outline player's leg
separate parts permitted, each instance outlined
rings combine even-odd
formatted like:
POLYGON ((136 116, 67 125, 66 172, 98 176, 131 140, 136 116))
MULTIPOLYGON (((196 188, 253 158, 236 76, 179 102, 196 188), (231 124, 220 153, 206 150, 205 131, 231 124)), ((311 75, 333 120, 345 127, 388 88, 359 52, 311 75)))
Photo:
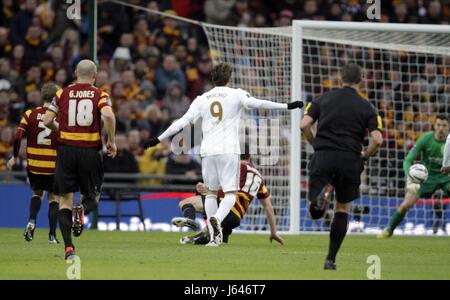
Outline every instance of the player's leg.
POLYGON ((216 227, 216 229, 214 228, 212 222, 211 224, 211 219, 212 217, 214 221, 214 216, 217 212, 218 211, 217 190, 215 190, 212 194, 206 195, 205 199, 205 203, 204 207, 207 219, 207 225, 208 231, 210 235, 210 241, 213 241, 215 237, 214 236, 215 232, 217 232, 217 222, 213 221, 216 227))
POLYGON ((408 210, 412 207, 413 207, 419 198, 419 194, 411 191, 407 192, 406 191, 405 197, 403 201, 397 209, 393 216, 391 218, 389 224, 385 230, 377 237, 381 238, 385 238, 390 237, 392 236, 395 229, 403 220, 408 210))
POLYGON ((407 182, 405 197, 403 201, 397 209, 393 216, 392 216, 388 225, 386 229, 376 237, 381 238, 388 238, 392 236, 394 231, 398 225, 402 222, 406 214, 410 208, 412 208, 419 198, 427 197, 431 197, 434 192, 439 188, 439 181, 434 179, 430 176, 427 181, 420 185, 407 182))
POLYGON ((70 259, 75 255, 74 248, 72 241, 72 214, 74 195, 73 193, 79 190, 77 167, 78 156, 77 149, 73 147, 62 146, 58 147, 58 152, 55 172, 54 181, 54 193, 59 196, 59 203, 58 220, 60 225, 60 229, 65 245, 65 258, 70 259))
POLYGON ((191 236, 186 236, 181 238, 180 241, 181 244, 187 244, 204 245, 208 244, 210 240, 210 235, 207 227, 204 228, 204 229, 196 233, 195 235, 191 236))
POLYGON ((210 222, 210 218, 214 216, 218 210, 217 195, 217 191, 219 190, 220 184, 216 167, 213 156, 207 156, 202 158, 202 175, 204 182, 205 186, 213 193, 206 195, 205 199, 204 208, 205 214, 206 212, 208 230, 211 236, 209 240, 213 240, 212 236, 214 231, 210 222))
MULTIPOLYGON (((24 239, 29 242, 33 240, 34 236, 34 232, 36 227, 37 213, 38 215, 41 205, 42 199, 44 195, 44 191, 42 190, 33 189, 32 191, 32 195, 29 208, 29 215, 28 222, 26 228, 24 232, 24 239)), ((33 175, 29 173, 30 185, 31 183, 32 187, 35 185, 35 178, 38 175, 33 175)))
POLYGON ((240 156, 236 154, 229 154, 225 155, 219 155, 214 157, 214 161, 218 176, 220 186, 221 186, 225 196, 220 202, 218 209, 215 215, 209 219, 209 221, 213 229, 213 237, 210 242, 219 245, 222 243, 223 235, 221 225, 222 222, 230 212, 233 206, 235 205, 237 192, 239 188, 240 168, 240 156))
POLYGON ((54 244, 59 244, 59 242, 56 236, 56 229, 58 220, 59 202, 59 196, 56 195, 52 193, 48 193, 48 200, 49 206, 48 210, 49 230, 49 243, 54 244))
POLYGON ((308 199, 310 203, 309 210, 312 219, 316 220, 324 216, 327 207, 328 201, 328 197, 326 197, 326 193, 330 190, 330 184, 332 180, 330 176, 332 162, 327 162, 330 158, 329 154, 320 152, 316 152, 311 159, 310 166, 309 188, 308 199))
POLYGON ((196 214, 197 212, 202 213, 204 212, 202 197, 197 195, 184 199, 179 202, 179 207, 183 214, 183 217, 176 217, 172 219, 172 224, 178 227, 186 226, 190 228, 195 231, 197 231, 199 226, 195 220, 196 214))
POLYGON ((439 202, 434 203, 432 209, 433 215, 434 215, 433 219, 432 228, 434 234, 437 234, 438 230, 442 227, 445 232, 445 226, 443 226, 444 222, 443 221, 443 215, 444 207, 442 203, 442 201, 437 201, 439 202))
POLYGON ((80 185, 81 201, 81 205, 74 206, 73 213, 74 217, 73 232, 74 236, 80 236, 84 227, 84 215, 92 212, 97 208, 100 197, 102 184, 103 184, 103 165, 100 153, 94 149, 80 149, 81 156, 77 166, 78 166, 78 176, 80 185))
POLYGON ((74 193, 69 193, 67 194, 63 194, 59 196, 59 210, 58 217, 60 226, 60 230, 64 241, 65 249, 65 259, 71 259, 75 255, 73 242, 72 241, 72 211, 74 199, 74 193))
POLYGON ((334 209, 334 216, 330 227, 329 246, 328 253, 324 265, 324 269, 331 270, 336 270, 336 256, 346 235, 348 226, 348 217, 351 207, 351 202, 359 197, 359 187, 361 183, 361 179, 360 177, 364 167, 362 159, 351 153, 338 153, 334 156, 336 168, 336 172, 333 178, 333 183, 336 193, 336 203, 334 209))
POLYGON ((229 237, 232 233, 233 229, 239 227, 241 222, 241 219, 232 211, 231 211, 222 222, 221 224, 223 232, 223 243, 228 243, 229 239, 229 237))
POLYGON ((48 205, 49 205, 48 209, 49 231, 49 238, 48 240, 50 244, 60 244, 56 236, 56 229, 58 220, 59 202, 59 196, 54 194, 54 175, 46 175, 41 177, 42 185, 43 189, 48 192, 48 205))
POLYGON ((324 267, 326 269, 336 269, 336 264, 335 262, 337 254, 346 235, 347 230, 348 226, 348 215, 351 208, 351 202, 344 203, 336 202, 334 212, 334 216, 330 228, 330 237, 328 253, 326 259, 324 267))
MULTIPOLYGON (((446 227, 445 229, 446 224, 444 219, 446 206, 445 205, 442 201, 442 199, 441 199, 433 205, 432 211, 434 215, 432 227, 434 235, 438 232, 439 228, 442 228, 443 231, 446 232, 446 227)), ((443 192, 443 197, 448 198, 450 197, 450 179, 447 175, 443 175, 441 179, 441 184, 440 188, 443 192)))

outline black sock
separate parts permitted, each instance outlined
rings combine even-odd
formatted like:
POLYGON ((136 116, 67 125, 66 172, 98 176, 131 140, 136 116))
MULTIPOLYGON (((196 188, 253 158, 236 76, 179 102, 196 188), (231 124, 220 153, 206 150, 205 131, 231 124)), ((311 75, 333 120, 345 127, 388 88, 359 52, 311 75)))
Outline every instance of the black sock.
POLYGON ((327 256, 327 260, 330 260, 334 262, 338 251, 345 237, 347 229, 348 223, 348 213, 336 212, 333 220, 331 225, 330 238, 329 251, 327 256))
POLYGON ((181 209, 184 217, 193 220, 195 220, 195 216, 196 212, 194 206, 191 204, 184 204, 181 209))
POLYGON ((50 203, 49 204, 48 214, 49 224, 49 228, 50 226, 49 232, 50 234, 55 235, 56 233, 56 229, 58 218, 58 214, 59 206, 58 202, 52 202, 50 203))
POLYGON ((29 220, 32 221, 36 222, 37 215, 40 209, 41 205, 41 197, 34 195, 31 199, 29 211, 29 220))
POLYGON ((60 209, 58 213, 60 228, 64 241, 65 247, 73 246, 71 233, 72 227, 72 211, 68 209, 60 209))

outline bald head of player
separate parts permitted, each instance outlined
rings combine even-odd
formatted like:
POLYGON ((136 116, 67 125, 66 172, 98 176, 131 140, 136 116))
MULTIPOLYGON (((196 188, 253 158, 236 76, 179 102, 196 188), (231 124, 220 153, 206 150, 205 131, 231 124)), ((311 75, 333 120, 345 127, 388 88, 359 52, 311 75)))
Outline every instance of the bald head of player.
POLYGON ((96 64, 92 61, 87 59, 83 60, 81 60, 77 65, 75 73, 76 73, 77 81, 79 83, 88 83, 93 84, 95 81, 97 74, 97 68, 96 64))

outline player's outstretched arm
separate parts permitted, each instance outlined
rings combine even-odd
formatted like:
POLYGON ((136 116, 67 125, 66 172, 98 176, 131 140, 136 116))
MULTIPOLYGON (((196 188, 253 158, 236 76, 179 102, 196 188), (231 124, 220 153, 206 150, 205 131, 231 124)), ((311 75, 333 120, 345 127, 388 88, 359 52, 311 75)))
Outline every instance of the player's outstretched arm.
POLYGON ((243 104, 246 108, 261 109, 287 109, 291 110, 293 109, 302 108, 303 106, 303 102, 299 101, 295 101, 287 104, 283 103, 278 103, 266 100, 258 99, 254 98, 247 94, 247 95, 242 98, 243 104))
POLYGON ((180 131, 191 122, 184 116, 174 122, 158 137, 154 137, 144 144, 145 149, 149 148, 154 147, 160 143, 163 139, 168 138, 174 135, 180 131))
POLYGON ((276 223, 276 219, 275 215, 274 210, 270 202, 270 197, 265 199, 260 199, 260 201, 263 206, 265 210, 270 229, 270 236, 269 238, 271 243, 274 240, 281 244, 282 245, 284 245, 284 240, 277 234, 276 223))
POLYGON ((189 109, 182 117, 171 124, 168 129, 165 130, 159 137, 155 137, 151 139, 146 143, 144 144, 144 148, 149 148, 158 145, 161 141, 174 135, 180 131, 189 124, 194 122, 199 114, 197 106, 198 101, 196 98, 191 105, 189 109))

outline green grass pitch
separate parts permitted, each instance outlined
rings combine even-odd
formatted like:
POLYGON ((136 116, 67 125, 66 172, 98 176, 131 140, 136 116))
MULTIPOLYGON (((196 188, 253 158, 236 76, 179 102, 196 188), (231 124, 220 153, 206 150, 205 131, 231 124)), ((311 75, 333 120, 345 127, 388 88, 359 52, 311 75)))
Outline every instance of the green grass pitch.
MULTIPOLYGON (((144 232, 146 233, 85 231, 81 237, 74 239, 81 262, 81 279, 226 279, 230 280, 245 279, 367 279, 366 273, 369 265, 366 261, 369 255, 378 255, 381 260, 381 279, 450 279, 450 239, 445 237, 394 237, 388 240, 379 240, 372 236, 349 235, 346 239, 337 258, 338 271, 322 271, 323 260, 328 246, 328 235, 312 235, 284 236, 287 245, 270 244, 267 235, 233 234, 230 239, 230 244, 217 248, 189 245, 180 245, 178 241, 183 233, 144 232)), ((23 240, 21 229, 0 229, 0 279, 66 279, 66 272, 68 265, 63 259, 63 245, 48 245, 46 230, 36 230, 34 242, 28 243, 23 240)))

